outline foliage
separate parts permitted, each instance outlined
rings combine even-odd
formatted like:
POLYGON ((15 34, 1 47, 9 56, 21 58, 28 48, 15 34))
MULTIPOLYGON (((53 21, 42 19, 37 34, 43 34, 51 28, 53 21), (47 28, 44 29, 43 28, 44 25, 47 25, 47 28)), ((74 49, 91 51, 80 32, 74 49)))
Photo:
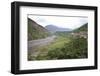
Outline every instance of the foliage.
MULTIPOLYGON (((39 47, 36 49, 39 51, 38 55, 34 57, 34 56, 29 55, 29 59, 32 60, 45 60, 60 59, 72 59, 87 58, 88 56, 88 50, 87 46, 88 46, 87 38, 81 37, 73 37, 71 34, 71 32, 65 32, 67 31, 58 32, 58 31, 54 34, 57 36, 55 40, 53 40, 55 41, 45 46, 39 47)), ((31 38, 30 36, 32 36, 32 40, 33 39, 35 39, 44 38, 48 36, 48 33, 46 32, 42 32, 41 30, 37 31, 38 30, 32 27, 32 26, 28 26, 28 29, 30 30, 28 30, 30 33, 32 35, 28 36, 31 38)), ((81 27, 73 31, 73 32, 77 32, 78 33, 84 31, 87 33, 88 23, 85 24, 81 27)), ((30 23, 28 24, 30 25, 30 23)), ((29 40, 31 40, 30 38, 29 40)))
POLYGON ((62 32, 57 31, 55 34, 55 35, 65 37, 69 37, 70 36, 70 32, 66 31, 62 31, 62 32))
POLYGON ((48 47, 50 48, 43 49, 47 51, 49 51, 45 54, 44 55, 42 51, 42 54, 39 54, 36 58, 36 60, 44 60, 59 59, 70 59, 83 58, 87 58, 88 54, 87 56, 87 40, 83 38, 76 38, 71 40, 69 41, 71 42, 66 43, 68 42, 64 43, 63 42, 63 46, 57 47, 59 45, 55 46, 55 44, 51 46, 53 48, 48 47))
POLYGON ((73 39, 70 43, 65 43, 63 47, 61 48, 57 48, 53 49, 48 52, 47 57, 48 55, 50 59, 56 59, 54 58, 59 59, 67 59, 80 58, 86 58, 87 56, 87 40, 83 38, 75 38, 77 39, 73 39))
POLYGON ((88 23, 85 24, 81 26, 81 27, 74 30, 73 32, 77 32, 86 31, 88 30, 88 23))

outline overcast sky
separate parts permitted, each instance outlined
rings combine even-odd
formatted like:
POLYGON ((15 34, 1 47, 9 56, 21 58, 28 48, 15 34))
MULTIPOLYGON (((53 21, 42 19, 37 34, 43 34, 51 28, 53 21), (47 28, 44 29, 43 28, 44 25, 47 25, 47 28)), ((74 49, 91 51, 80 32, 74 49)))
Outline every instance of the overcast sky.
POLYGON ((59 27, 66 28, 74 29, 79 27, 88 22, 88 18, 86 17, 74 17, 70 16, 72 17, 67 16, 63 17, 59 16, 42 16, 32 15, 28 15, 28 19, 29 18, 33 20, 44 27, 50 24, 54 25, 59 27))

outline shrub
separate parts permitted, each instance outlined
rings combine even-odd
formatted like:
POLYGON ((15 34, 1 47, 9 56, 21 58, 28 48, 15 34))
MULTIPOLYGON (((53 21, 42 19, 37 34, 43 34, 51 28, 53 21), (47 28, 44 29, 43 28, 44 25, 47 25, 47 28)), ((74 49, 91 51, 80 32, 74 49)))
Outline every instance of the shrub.
POLYGON ((83 38, 74 38, 76 39, 72 39, 71 42, 67 43, 65 43, 63 47, 59 48, 57 48, 49 50, 48 54, 46 55, 50 58, 48 59, 67 59, 80 58, 87 58, 87 40, 83 38))

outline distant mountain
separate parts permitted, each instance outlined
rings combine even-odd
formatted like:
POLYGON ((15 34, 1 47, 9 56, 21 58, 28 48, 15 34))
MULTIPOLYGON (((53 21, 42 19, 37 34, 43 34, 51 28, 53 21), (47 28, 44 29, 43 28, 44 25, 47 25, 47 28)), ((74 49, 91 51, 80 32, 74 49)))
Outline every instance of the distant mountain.
POLYGON ((44 38, 48 36, 49 36, 49 34, 48 30, 43 27, 34 21, 29 18, 28 19, 28 40, 32 40, 44 38))
POLYGON ((65 31, 71 31, 71 29, 67 28, 61 28, 54 25, 48 25, 44 27, 46 28, 46 29, 51 32, 55 32, 60 31, 58 32, 62 31, 60 32, 65 31))

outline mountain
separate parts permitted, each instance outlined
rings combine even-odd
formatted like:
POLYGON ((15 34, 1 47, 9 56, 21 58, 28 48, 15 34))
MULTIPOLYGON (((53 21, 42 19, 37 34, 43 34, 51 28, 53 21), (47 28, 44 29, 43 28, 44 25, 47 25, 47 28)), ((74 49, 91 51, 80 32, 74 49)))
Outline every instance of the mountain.
POLYGON ((74 30, 73 30, 71 34, 75 37, 80 37, 81 38, 82 37, 87 39, 88 37, 88 23, 87 23, 85 24, 84 24, 80 27, 74 30))
POLYGON ((87 33, 88 27, 88 23, 83 24, 81 27, 80 27, 74 30, 74 32, 86 31, 87 33))
POLYGON ((45 26, 46 29, 51 32, 64 31, 71 31, 71 29, 67 28, 61 28, 54 25, 49 25, 45 26))
POLYGON ((28 40, 32 40, 44 38, 48 36, 49 36, 49 34, 48 30, 43 27, 34 21, 29 18, 28 19, 28 40))

